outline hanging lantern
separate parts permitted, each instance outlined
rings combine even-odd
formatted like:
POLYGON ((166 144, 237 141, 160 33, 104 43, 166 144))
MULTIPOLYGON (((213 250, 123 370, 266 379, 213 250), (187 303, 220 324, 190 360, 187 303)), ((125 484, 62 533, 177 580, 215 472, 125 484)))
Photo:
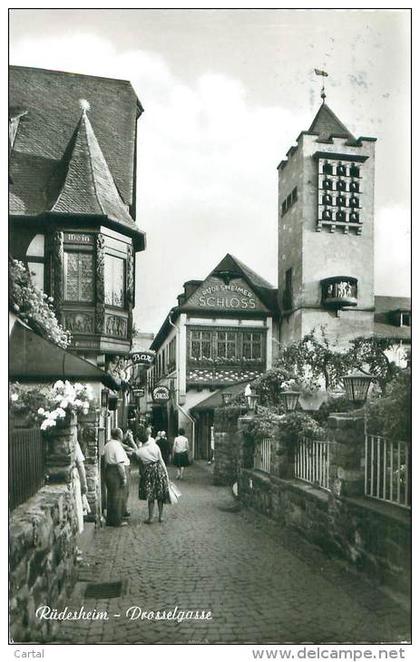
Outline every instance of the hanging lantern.
POLYGON ((354 402, 365 402, 367 398, 368 392, 372 379, 371 375, 358 371, 356 371, 342 378, 348 399, 354 402))
POLYGON ((285 406, 287 412, 294 411, 296 408, 300 395, 300 391, 294 391, 290 390, 288 391, 284 391, 280 393, 280 399, 284 402, 285 406))

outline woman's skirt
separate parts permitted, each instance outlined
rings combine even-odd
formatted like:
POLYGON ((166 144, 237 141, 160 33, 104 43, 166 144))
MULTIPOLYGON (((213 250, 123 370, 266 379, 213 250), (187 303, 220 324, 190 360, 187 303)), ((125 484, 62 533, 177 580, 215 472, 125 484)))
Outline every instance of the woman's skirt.
POLYGON ((139 499, 150 501, 157 500, 166 503, 170 503, 168 478, 165 471, 160 461, 148 464, 142 464, 140 472, 139 489, 139 499))
POLYGON ((186 467, 190 465, 188 454, 188 451, 186 451, 182 452, 174 453, 174 457, 173 462, 175 466, 180 467, 186 467))

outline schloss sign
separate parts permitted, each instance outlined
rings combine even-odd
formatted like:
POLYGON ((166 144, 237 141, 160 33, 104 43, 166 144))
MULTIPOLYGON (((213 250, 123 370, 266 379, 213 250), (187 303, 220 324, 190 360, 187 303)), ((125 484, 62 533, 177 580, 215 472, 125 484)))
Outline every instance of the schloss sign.
POLYGON ((168 388, 165 386, 158 386, 153 389, 152 394, 153 401, 156 402, 163 403, 169 401, 170 397, 170 393, 168 388))

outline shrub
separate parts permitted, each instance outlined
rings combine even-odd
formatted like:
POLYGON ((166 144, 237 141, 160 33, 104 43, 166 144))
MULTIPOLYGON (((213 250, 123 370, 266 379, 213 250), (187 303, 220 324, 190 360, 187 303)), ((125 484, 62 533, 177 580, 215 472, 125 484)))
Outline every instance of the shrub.
POLYGON ((29 272, 23 263, 17 260, 11 259, 9 262, 9 276, 10 284, 9 293, 11 309, 15 312, 18 317, 27 324, 35 331, 61 347, 65 348, 69 345, 71 337, 69 332, 65 330, 58 322, 52 304, 53 299, 32 284, 29 272))
POLYGON ((399 373, 395 379, 388 384, 386 396, 370 402, 367 406, 368 428, 369 433, 382 435, 392 441, 402 441, 411 442, 412 426, 411 397, 411 375, 407 370, 399 373))

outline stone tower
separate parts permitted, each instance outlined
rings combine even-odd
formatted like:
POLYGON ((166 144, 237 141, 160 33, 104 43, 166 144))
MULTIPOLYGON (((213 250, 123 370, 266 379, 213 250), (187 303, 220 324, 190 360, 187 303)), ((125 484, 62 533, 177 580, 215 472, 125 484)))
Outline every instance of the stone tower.
POLYGON ((286 344, 299 339, 312 330, 324 326, 329 339, 344 344, 353 337, 373 333, 374 303, 374 188, 375 138, 363 137, 355 138, 328 106, 324 99, 308 131, 301 132, 297 139, 297 144, 289 149, 286 159, 279 164, 279 245, 278 266, 279 301, 281 313, 280 341, 286 344))

